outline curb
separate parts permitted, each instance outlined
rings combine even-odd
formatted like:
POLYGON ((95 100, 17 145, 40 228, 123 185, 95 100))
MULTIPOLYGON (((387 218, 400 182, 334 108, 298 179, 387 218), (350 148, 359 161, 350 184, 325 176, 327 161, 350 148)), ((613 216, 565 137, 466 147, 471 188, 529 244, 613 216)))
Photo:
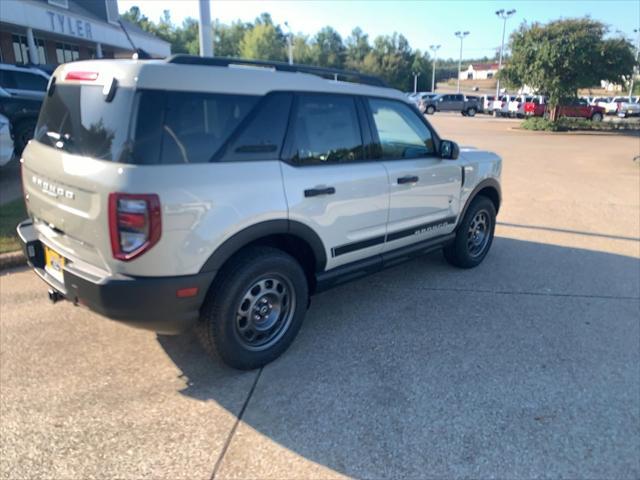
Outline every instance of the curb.
POLYGON ((640 130, 636 129, 603 130, 579 130, 557 131, 542 131, 530 130, 520 127, 509 127, 508 130, 519 132, 526 132, 534 134, 561 135, 573 135, 578 136, 583 135, 600 136, 613 136, 617 135, 640 136, 640 130))
POLYGON ((26 266, 26 259, 21 251, 0 254, 0 271, 16 267, 22 266, 26 266))

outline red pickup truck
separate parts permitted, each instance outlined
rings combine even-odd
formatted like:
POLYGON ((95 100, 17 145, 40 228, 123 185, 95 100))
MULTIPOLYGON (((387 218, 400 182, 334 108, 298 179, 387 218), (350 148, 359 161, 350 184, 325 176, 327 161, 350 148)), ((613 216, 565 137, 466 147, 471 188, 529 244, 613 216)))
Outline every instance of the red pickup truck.
MULTIPOLYGON (((586 100, 581 99, 577 99, 567 104, 559 106, 559 117, 572 117, 583 118, 595 121, 602 121, 605 114, 605 109, 602 107, 594 105, 590 105, 586 100)), ((544 116, 547 111, 547 104, 535 99, 534 101, 525 103, 524 110, 526 116, 544 116)))

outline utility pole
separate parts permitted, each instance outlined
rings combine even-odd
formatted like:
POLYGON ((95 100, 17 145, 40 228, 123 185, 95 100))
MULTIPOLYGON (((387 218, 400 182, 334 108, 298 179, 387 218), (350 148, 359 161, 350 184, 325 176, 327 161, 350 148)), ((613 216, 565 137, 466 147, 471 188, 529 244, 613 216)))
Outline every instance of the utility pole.
POLYGON ((430 49, 433 53, 432 77, 431 92, 434 93, 435 91, 435 80, 436 60, 437 52, 441 47, 441 45, 430 45, 430 49))
POLYGON ((200 56, 205 57, 213 57, 213 50, 212 29, 209 0, 199 0, 199 46, 200 56))
POLYGON ((629 98, 630 102, 633 91, 634 81, 635 75, 640 73, 638 66, 640 49, 640 28, 632 30, 636 35, 637 39, 636 48, 636 56, 635 54, 636 65, 634 65, 633 71, 631 77, 629 92, 629 98))
POLYGON ((417 83, 418 77, 419 77, 421 73, 417 72, 419 73, 414 72, 413 74, 414 78, 414 93, 417 93, 417 83))
POLYGON ((463 45, 463 41, 466 36, 470 34, 470 32, 468 31, 460 32, 462 31, 457 31, 454 35, 460 39, 460 50, 459 63, 458 70, 457 89, 457 93, 460 93, 460 83, 461 67, 462 55, 463 45))
POLYGON ((293 63, 293 46, 292 44, 293 40, 293 36, 292 31, 288 23, 288 21, 283 22, 288 29, 289 33, 286 38, 287 38, 288 54, 288 62, 291 66, 293 63))
POLYGON ((496 100, 500 94, 500 72, 502 64, 503 53, 505 37, 506 27, 506 20, 516 13, 516 10, 514 9, 506 11, 504 9, 500 9, 495 12, 496 15, 503 20, 503 25, 502 40, 499 57, 498 72, 497 78, 496 95, 496 100))

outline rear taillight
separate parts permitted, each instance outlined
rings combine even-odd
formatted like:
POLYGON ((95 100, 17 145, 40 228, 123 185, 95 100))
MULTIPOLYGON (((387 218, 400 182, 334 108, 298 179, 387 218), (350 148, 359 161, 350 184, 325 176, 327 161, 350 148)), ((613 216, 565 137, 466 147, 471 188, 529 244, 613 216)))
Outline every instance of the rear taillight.
POLYGON ((113 193, 109 195, 109 227, 113 257, 126 262, 143 254, 159 241, 161 234, 161 211, 159 197, 155 194, 135 194, 113 193))

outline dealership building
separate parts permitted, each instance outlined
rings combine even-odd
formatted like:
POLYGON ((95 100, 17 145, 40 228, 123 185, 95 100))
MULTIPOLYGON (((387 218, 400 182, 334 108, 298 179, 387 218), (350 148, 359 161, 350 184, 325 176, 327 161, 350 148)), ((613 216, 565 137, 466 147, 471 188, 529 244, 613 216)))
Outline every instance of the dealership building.
POLYGON ((4 63, 54 65, 71 61, 94 58, 113 58, 130 57, 133 52, 132 43, 137 48, 143 49, 153 57, 165 57, 170 55, 170 44, 130 23, 123 20, 121 27, 119 19, 117 0, 0 0, 0 61, 4 63))

